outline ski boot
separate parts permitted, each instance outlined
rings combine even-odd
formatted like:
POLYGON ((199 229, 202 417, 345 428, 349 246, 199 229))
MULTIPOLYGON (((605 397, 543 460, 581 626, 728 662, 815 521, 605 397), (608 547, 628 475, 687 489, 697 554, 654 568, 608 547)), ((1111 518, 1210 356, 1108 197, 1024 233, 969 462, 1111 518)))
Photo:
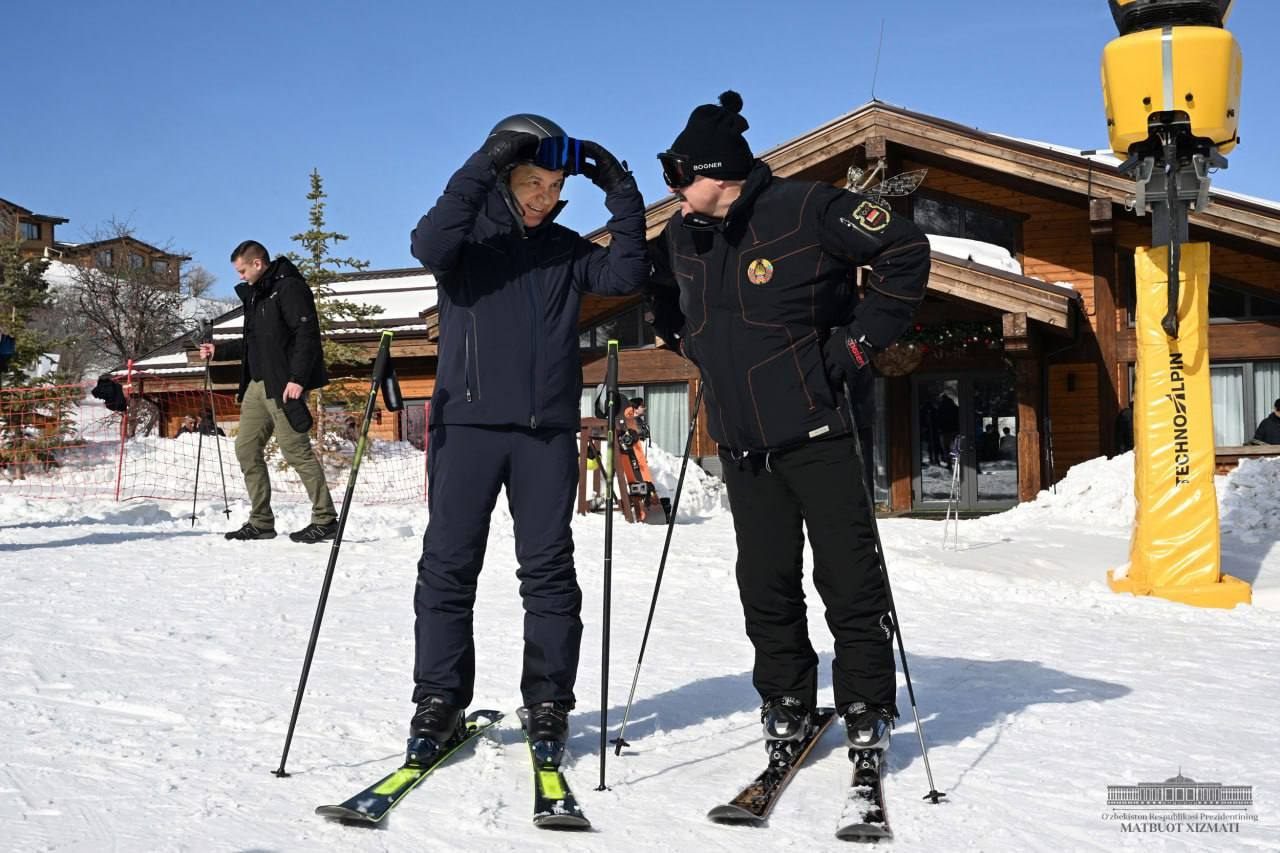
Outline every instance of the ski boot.
POLYGON ((570 707, 563 703, 552 701, 544 701, 520 710, 519 715, 536 762, 540 769, 559 768, 562 759, 568 732, 568 716, 570 707))
POLYGON ((441 697, 430 696, 420 702, 411 721, 405 764, 412 766, 427 766, 434 762, 439 755, 465 736, 464 708, 449 703, 441 697))
POLYGON ((778 766, 789 764, 797 751, 813 730, 813 715, 801 700, 790 696, 769 698, 761 707, 761 720, 771 765, 778 766))
POLYGON ((848 706, 843 715, 847 733, 848 754, 858 776, 878 774, 883 757, 890 745, 891 733, 895 717, 892 708, 857 702, 848 706))

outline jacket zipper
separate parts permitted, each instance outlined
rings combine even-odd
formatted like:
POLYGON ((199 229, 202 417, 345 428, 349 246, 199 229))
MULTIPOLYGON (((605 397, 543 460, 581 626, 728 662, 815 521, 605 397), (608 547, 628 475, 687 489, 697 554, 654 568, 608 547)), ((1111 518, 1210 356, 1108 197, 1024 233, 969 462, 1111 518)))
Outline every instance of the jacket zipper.
MULTIPOLYGON (((530 318, 531 322, 530 335, 529 378, 529 429, 536 429, 537 425, 536 410, 536 355, 538 338, 541 331, 540 315, 537 298, 531 278, 526 275, 524 284, 530 307, 530 318)), ((529 255, 527 237, 522 237, 521 247, 526 261, 529 255)))
POLYGON ((471 341, 471 331, 469 328, 464 334, 465 348, 464 371, 464 381, 466 392, 466 401, 472 402, 472 393, 470 379, 471 341))

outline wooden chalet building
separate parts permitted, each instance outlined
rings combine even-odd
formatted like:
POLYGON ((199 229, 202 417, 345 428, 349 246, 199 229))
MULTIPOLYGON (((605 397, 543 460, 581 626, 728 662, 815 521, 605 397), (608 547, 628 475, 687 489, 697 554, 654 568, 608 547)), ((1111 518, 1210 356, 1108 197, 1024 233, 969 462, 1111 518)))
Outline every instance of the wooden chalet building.
MULTIPOLYGON (((999 509, 1030 498, 1076 463, 1115 451, 1115 416, 1129 402, 1135 345, 1132 317, 1133 249, 1149 243, 1150 221, 1127 210, 1134 183, 1117 171, 1115 157, 1003 136, 874 101, 760 155, 778 175, 843 184, 851 164, 870 169, 883 161, 885 175, 928 170, 916 192, 885 200, 935 237, 928 297, 907 340, 878 362, 875 456, 877 499, 895 510, 928 510, 944 504, 953 483, 947 451, 955 434, 965 436, 959 485, 963 509, 999 509)), ((1280 204, 1215 191, 1209 208, 1192 216, 1191 239, 1212 244, 1211 333, 1215 428, 1221 460, 1235 457, 1280 393, 1280 204)), ((616 299, 587 296, 581 314, 583 377, 589 387, 603 380, 605 340, 620 339, 622 386, 648 401, 655 443, 679 454, 699 379, 691 364, 656 345, 639 296, 616 299)), ((344 298, 402 291, 378 325, 397 328, 396 365, 404 390, 418 410, 380 428, 413 437, 433 389, 435 356, 434 281, 421 270, 397 270, 347 277, 344 298)), ((647 209, 648 236, 653 240, 677 206, 670 196, 647 209)), ((716 447, 700 425, 692 454, 714 471, 716 447)), ((142 368, 200 370, 172 362, 181 346, 139 362, 142 368)), ((344 338, 374 347, 379 329, 343 330, 344 338)), ((218 387, 233 387, 233 365, 217 367, 218 387)), ((234 312, 220 321, 219 333, 233 333, 234 312)), ((607 241, 603 229, 588 236, 607 241)))

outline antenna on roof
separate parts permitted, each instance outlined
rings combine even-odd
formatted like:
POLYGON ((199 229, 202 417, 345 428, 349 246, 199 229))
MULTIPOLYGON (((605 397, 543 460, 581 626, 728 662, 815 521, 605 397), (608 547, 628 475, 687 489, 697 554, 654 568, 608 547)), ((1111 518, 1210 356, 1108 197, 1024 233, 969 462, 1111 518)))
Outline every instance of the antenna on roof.
POLYGON ((882 16, 879 39, 876 56, 871 89, 871 100, 876 101, 875 92, 881 53, 883 42, 885 20, 882 16))

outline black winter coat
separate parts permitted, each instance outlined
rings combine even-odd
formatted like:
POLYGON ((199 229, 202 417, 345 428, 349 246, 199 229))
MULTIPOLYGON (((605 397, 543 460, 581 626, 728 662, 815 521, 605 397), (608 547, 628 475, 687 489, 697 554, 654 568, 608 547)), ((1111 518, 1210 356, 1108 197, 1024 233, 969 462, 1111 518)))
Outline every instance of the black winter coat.
POLYGON ((285 387, 289 382, 299 383, 305 391, 322 387, 328 383, 323 357, 314 295, 298 270, 288 258, 280 257, 271 262, 255 284, 241 283, 234 288, 244 304, 244 331, 242 340, 217 344, 217 357, 224 359, 241 359, 241 377, 237 396, 241 401, 254 372, 263 380, 267 396, 280 401, 285 387))
POLYGON ((850 431, 840 389, 831 387, 822 348, 832 333, 866 337, 876 348, 888 347, 908 328, 924 296, 930 268, 929 242, 913 222, 876 201, 821 183, 774 178, 765 163, 757 161, 724 220, 711 228, 689 227, 677 211, 655 247, 650 291, 656 332, 698 365, 705 383, 709 434, 725 449, 738 452, 774 450, 850 431), (855 286, 856 267, 869 265, 864 300, 859 304, 855 286))
POLYGON ((411 253, 436 277, 439 303, 438 367, 431 409, 431 424, 473 424, 577 429, 582 380, 578 322, 581 294, 623 295, 642 287, 648 276, 643 199, 630 176, 604 200, 613 217, 606 224, 612 240, 606 249, 549 220, 528 231, 515 219, 498 189, 491 158, 478 151, 452 176, 443 194, 411 234, 411 253))
POLYGON ((1270 414, 1259 423, 1255 432, 1253 439, 1264 444, 1280 445, 1280 417, 1274 412, 1270 414))

